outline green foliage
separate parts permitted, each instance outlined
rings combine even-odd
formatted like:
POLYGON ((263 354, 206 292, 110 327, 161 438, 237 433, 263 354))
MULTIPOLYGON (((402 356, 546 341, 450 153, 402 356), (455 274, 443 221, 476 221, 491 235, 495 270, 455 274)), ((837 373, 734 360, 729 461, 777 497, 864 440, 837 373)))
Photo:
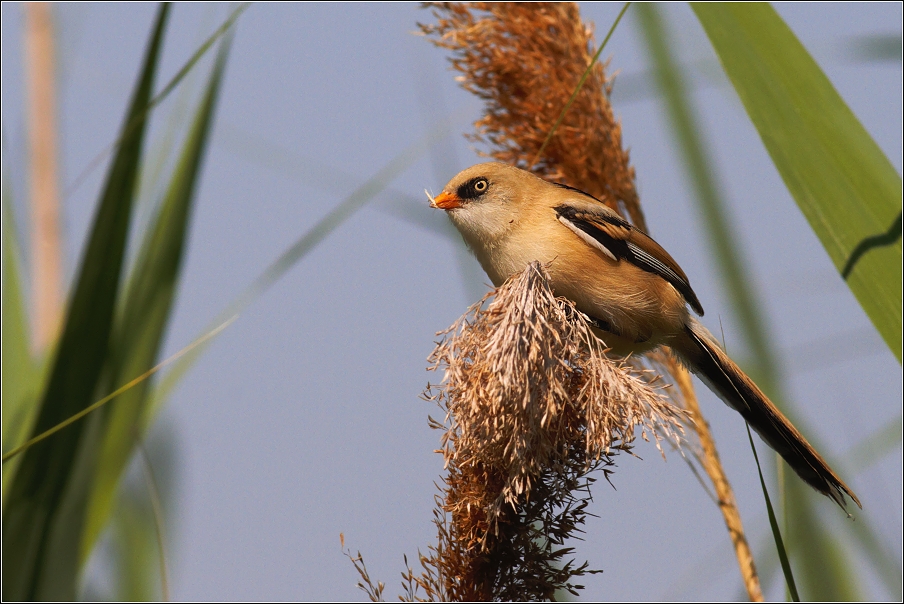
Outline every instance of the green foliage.
MULTIPOLYGON (((848 283, 894 351, 894 337, 888 338, 888 329, 897 333, 897 355, 900 361, 901 283, 901 237, 884 248, 870 248, 854 255, 864 237, 870 242, 864 223, 879 224, 877 214, 889 219, 880 232, 885 232, 900 212, 901 182, 884 156, 831 86, 826 77, 782 21, 767 5, 705 5, 693 6, 783 178, 843 275, 850 272, 848 283), (839 240, 846 245, 847 255, 832 252, 824 236, 839 250, 839 240), (868 279, 886 279, 878 287, 867 284, 857 274, 868 279), (850 165, 843 166, 842 148, 852 154, 850 165), (892 315, 881 313, 897 304, 896 329, 892 315), (854 184, 861 186, 857 194, 847 199, 854 184)), ((783 401, 776 371, 777 364, 741 260, 743 255, 727 221, 712 165, 670 44, 667 28, 654 5, 637 5, 638 18, 688 175, 694 186, 725 287, 754 358, 750 372, 797 426, 803 425, 783 401)), ((782 483, 789 550, 804 599, 861 599, 859 583, 853 569, 851 544, 859 544, 891 592, 899 592, 900 568, 892 563, 866 518, 859 517, 851 539, 842 538, 820 513, 813 492, 794 478, 782 483)), ((761 560, 761 569, 775 568, 770 559, 761 560)))
MULTIPOLYGON (((137 85, 122 130, 122 140, 110 168, 88 244, 75 284, 60 340, 39 407, 35 432, 43 432, 90 404, 98 388, 107 355, 126 244, 146 122, 144 110, 150 100, 168 9, 166 5, 160 10, 137 85)), ((3 556, 3 598, 16 600, 74 600, 78 568, 76 552, 80 541, 84 502, 85 476, 96 454, 97 421, 78 423, 26 451, 11 485, 3 513, 3 550, 20 554, 3 556)))
MULTIPOLYGON (((21 445, 25 452, 4 462, 4 481, 12 477, 15 464, 65 436, 76 441, 76 463, 60 475, 67 488, 63 508, 65 512, 65 541, 58 539, 53 546, 53 567, 41 556, 30 558, 26 569, 43 582, 31 593, 23 580, 17 595, 23 598, 43 597, 74 599, 78 575, 106 527, 111 525, 112 548, 121 553, 111 562, 117 573, 117 594, 106 594, 120 598, 150 598, 155 592, 147 581, 155 580, 154 533, 161 532, 133 485, 123 489, 120 480, 142 438, 171 390, 202 351, 206 342, 341 224, 383 190, 400 173, 418 159, 445 130, 445 123, 409 146, 329 213, 268 267, 249 287, 214 320, 213 327, 182 351, 186 353, 158 385, 142 379, 127 388, 120 387, 155 367, 173 304, 197 180, 208 139, 229 43, 224 42, 165 194, 143 237, 124 286, 112 287, 117 306, 106 318, 106 346, 91 394, 66 414, 58 413, 53 424, 46 422, 29 431, 4 414, 4 430, 20 430, 22 435, 4 440, 4 455, 21 445), (46 429, 60 430, 43 438, 46 429)), ((135 101, 115 146, 119 158, 136 133, 140 133, 151 110, 180 82, 216 38, 224 34, 247 5, 238 7, 154 98, 149 98, 149 89, 142 88, 143 105, 135 101)), ((13 301, 3 307, 15 328, 4 332, 4 362, 20 364, 29 358, 15 253, 5 254, 4 295, 13 301)), ((18 541, 9 545, 25 552, 54 519, 45 516, 33 519, 34 532, 23 531, 18 541)), ((147 169, 137 152, 132 154, 130 193, 135 190, 135 173, 147 169)), ((8 385, 4 379, 4 405, 19 400, 8 385)), ((4 245, 15 252, 15 232, 4 235, 4 245)), ((158 49, 163 26, 158 24, 153 48, 158 49)), ((127 238, 124 231, 119 253, 121 263, 127 238)), ((150 58, 145 65, 145 74, 154 72, 150 58)), ((36 404, 22 404, 23 410, 38 409, 36 404)), ((132 205, 131 195, 119 201, 132 205)), ((25 382, 17 380, 14 387, 21 389, 25 382)), ((4 507, 4 524, 10 510, 4 507)), ((8 571, 19 573, 26 565, 8 571)))
MULTIPOLYGON (((12 202, 7 177, 2 197, 3 226, 2 321, 3 326, 0 343, 2 371, 2 440, 4 453, 25 440, 31 430, 37 408, 32 402, 39 387, 38 363, 32 358, 29 349, 28 325, 23 295, 19 262, 21 253, 12 212, 12 202)), ((3 465, 2 488, 4 506, 10 484, 20 460, 16 459, 3 465)))
MULTIPOLYGON (((124 270, 138 174, 148 171, 142 152, 145 128, 152 112, 248 7, 243 4, 214 32, 165 86, 152 98, 154 76, 169 7, 160 10, 133 98, 114 146, 114 155, 85 254, 77 274, 60 342, 47 361, 30 355, 17 233, 9 190, 3 190, 2 442, 4 454, 30 437, 62 422, 157 363, 177 288, 192 207, 227 56, 228 42, 222 45, 164 196, 142 238, 133 263, 124 270)), ((852 290, 900 361, 901 357, 901 180, 791 32, 769 6, 700 6, 694 8, 784 180, 852 290)), ((121 488, 123 474, 168 392, 200 353, 200 347, 181 361, 160 385, 144 381, 83 421, 79 421, 3 464, 3 598, 8 599, 75 599, 79 572, 108 525, 121 555, 118 599, 157 597, 147 570, 157 565, 156 527, 148 504, 134 484, 121 488)), ((733 241, 721 211, 715 182, 675 66, 668 64, 668 36, 655 34, 654 9, 640 4, 635 8, 647 20, 647 39, 661 63, 660 78, 690 173, 707 210, 710 226, 734 302, 767 382, 774 362, 733 241)), ((847 523, 854 539, 837 540, 819 521, 811 493, 796 482, 786 490, 787 515, 802 519, 788 535, 805 596, 821 599, 856 598, 859 592, 847 554, 847 543, 858 543, 889 585, 900 584, 901 573, 866 522, 847 523)), ((389 162, 285 252, 214 323, 239 312, 416 160, 441 133, 439 128, 389 162)), ((900 421, 890 431, 900 447, 900 421)))
MULTIPOLYGON (((694 3, 693 8, 783 180, 840 273, 895 356, 901 361, 902 304, 901 299, 901 179, 885 156, 835 90, 830 81, 774 9, 765 4, 727 5, 694 3)), ((841 539, 820 518, 812 493, 795 479, 785 483, 785 499, 792 555, 800 567, 801 588, 807 599, 861 599, 859 583, 853 569, 851 544, 858 543, 891 592, 899 592, 900 568, 889 568, 888 556, 865 517, 858 521, 853 540, 841 539)))
MULTIPOLYGON (((83 259, 76 277, 61 336, 52 359, 46 384, 42 384, 36 362, 30 359, 18 265, 18 245, 8 195, 4 195, 3 444, 5 453, 18 446, 29 435, 40 434, 92 406, 95 400, 146 371, 156 363, 177 288, 190 215, 230 42, 222 44, 205 92, 162 201, 143 236, 143 242, 128 271, 124 271, 138 178, 145 165, 142 152, 146 127, 152 110, 184 77, 213 43, 229 29, 244 7, 238 8, 155 98, 151 96, 170 6, 161 6, 131 102, 120 132, 83 259), (125 286, 121 282, 123 272, 130 274, 125 286)), ((150 382, 146 381, 122 395, 116 403, 39 441, 3 465, 3 598, 19 600, 75 600, 80 571, 115 508, 119 538, 146 539, 156 524, 146 508, 134 503, 135 492, 119 492, 120 478, 149 425, 150 382)), ((130 575, 119 579, 123 589, 148 581, 144 554, 122 569, 130 575)), ((132 547, 158 549, 153 538, 146 543, 133 543, 132 547)))
POLYGON ((835 265, 899 362, 902 358, 902 181, 891 163, 838 94, 826 76, 777 13, 768 4, 735 4, 701 3, 692 6, 782 178, 835 265))
MULTIPOLYGON (((196 115, 168 190, 155 219, 149 227, 132 271, 111 341, 110 367, 104 391, 110 391, 146 371, 155 364, 171 312, 183 254, 192 204, 227 54, 228 43, 221 47, 207 90, 196 115)), ((120 396, 116 404, 102 411, 105 417, 104 437, 87 514, 88 524, 82 540, 82 560, 86 559, 107 520, 118 480, 133 451, 136 437, 146 431, 150 417, 148 403, 149 381, 144 381, 120 396)))

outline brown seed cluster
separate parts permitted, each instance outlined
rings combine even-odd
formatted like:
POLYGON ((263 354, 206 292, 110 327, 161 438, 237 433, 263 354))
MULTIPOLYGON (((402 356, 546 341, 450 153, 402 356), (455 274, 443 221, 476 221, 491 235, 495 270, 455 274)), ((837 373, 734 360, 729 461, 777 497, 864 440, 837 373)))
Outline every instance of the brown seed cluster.
POLYGON ((590 572, 586 563, 577 566, 565 541, 581 532, 589 499, 590 472, 601 468, 607 478, 615 452, 629 450, 638 430, 644 438, 678 440, 685 415, 632 366, 608 359, 584 317, 569 300, 554 297, 544 268, 535 263, 484 298, 444 334, 431 357, 435 369, 445 371, 441 385, 428 389, 427 396, 445 412, 444 421, 432 423, 443 431, 442 450, 447 471, 438 504, 439 545, 420 562, 432 571, 433 581, 408 574, 436 598, 455 600, 518 600, 551 599, 562 588, 574 594, 582 587, 573 580, 590 572))
POLYGON ((605 75, 603 63, 595 64, 584 85, 541 157, 532 163, 596 51, 592 28, 583 24, 577 6, 571 3, 477 3, 431 3, 437 23, 419 26, 435 45, 452 51, 451 62, 463 87, 485 101, 485 114, 475 124, 475 134, 469 137, 490 147, 487 155, 499 161, 531 170, 551 180, 558 180, 587 191, 643 228, 644 222, 636 191, 634 170, 622 145, 620 124, 615 120, 608 98, 612 83, 605 75))

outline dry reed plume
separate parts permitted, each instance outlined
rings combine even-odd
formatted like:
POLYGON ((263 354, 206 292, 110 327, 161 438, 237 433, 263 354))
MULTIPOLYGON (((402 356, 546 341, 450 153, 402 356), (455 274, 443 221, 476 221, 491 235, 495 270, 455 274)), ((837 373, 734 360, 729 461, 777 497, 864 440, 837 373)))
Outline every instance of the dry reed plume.
MULTIPOLYGON (((495 300, 483 309, 487 297, 451 328, 430 359, 446 372, 442 385, 428 392, 446 413, 445 423, 431 422, 445 431, 442 443, 447 472, 434 515, 439 531, 438 544, 420 558, 420 575, 410 568, 402 575, 406 600, 513 600, 552 599, 560 589, 575 593, 581 587, 573 581, 589 572, 587 562, 577 566, 564 542, 578 533, 586 518, 592 469, 601 469, 608 479, 614 453, 630 448, 637 427, 647 434, 674 436, 682 418, 695 429, 702 446, 701 463, 712 480, 751 599, 763 599, 734 501, 705 421, 700 414, 687 371, 665 352, 657 352, 644 361, 672 376, 681 390, 670 397, 688 408, 687 415, 665 402, 659 391, 650 388, 651 373, 638 372, 639 361, 615 363, 606 357, 585 321, 569 302, 555 298, 540 266, 533 266, 495 291, 495 300)), ((463 87, 486 101, 485 111, 470 138, 487 146, 488 156, 587 191, 646 231, 627 151, 622 148, 621 131, 607 99, 612 85, 601 64, 594 65, 584 86, 545 149, 543 145, 595 53, 591 28, 583 24, 574 4, 441 4, 431 4, 436 24, 419 26, 435 45, 452 51, 451 62, 463 87)))
POLYGON ((444 334, 430 358, 436 369, 445 370, 442 385, 428 388, 427 396, 445 412, 445 422, 431 422, 443 431, 442 448, 447 473, 438 503, 439 545, 420 561, 433 575, 407 576, 431 599, 466 600, 521 600, 552 599, 560 589, 577 594, 575 579, 592 572, 586 563, 576 564, 564 542, 578 534, 587 514, 593 470, 601 469, 607 478, 615 453, 629 450, 639 428, 644 439, 677 441, 685 415, 630 365, 607 358, 584 317, 570 301, 554 296, 543 268, 536 262, 485 297, 444 334))
POLYGON ((622 148, 620 124, 615 120, 608 98, 612 82, 605 76, 603 63, 595 64, 584 85, 541 157, 531 164, 594 55, 593 30, 582 23, 577 6, 571 3, 538 4, 502 3, 433 3, 436 25, 421 25, 421 30, 438 46, 452 51, 452 63, 462 87, 486 101, 485 115, 475 123, 475 134, 468 137, 491 148, 487 155, 499 161, 530 170, 544 177, 580 187, 642 227, 645 223, 636 192, 634 170, 630 165, 628 152, 622 148))

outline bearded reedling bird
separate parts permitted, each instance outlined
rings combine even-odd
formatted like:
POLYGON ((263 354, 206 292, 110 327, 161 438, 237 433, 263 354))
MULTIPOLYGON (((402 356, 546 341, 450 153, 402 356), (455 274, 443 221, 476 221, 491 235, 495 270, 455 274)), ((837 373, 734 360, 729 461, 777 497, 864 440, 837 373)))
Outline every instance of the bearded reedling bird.
POLYGON ((500 163, 488 163, 471 166, 454 177, 436 198, 430 197, 431 205, 445 211, 496 287, 537 260, 546 266, 555 294, 569 299, 588 317, 595 331, 614 355, 639 354, 666 345, 727 404, 740 413, 758 433, 804 481, 845 508, 845 493, 862 509, 860 501, 785 416, 719 346, 711 334, 688 312, 688 305, 701 317, 704 311, 683 270, 658 243, 591 195, 569 186, 548 182, 526 171, 500 163))

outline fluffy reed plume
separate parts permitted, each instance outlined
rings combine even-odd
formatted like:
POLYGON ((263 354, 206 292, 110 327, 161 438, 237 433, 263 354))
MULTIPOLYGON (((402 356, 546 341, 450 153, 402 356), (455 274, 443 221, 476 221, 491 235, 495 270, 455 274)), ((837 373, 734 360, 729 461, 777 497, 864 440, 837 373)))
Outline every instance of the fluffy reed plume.
MULTIPOLYGON (((430 599, 524 599, 553 597, 553 584, 574 590, 571 579, 587 571, 586 566, 558 565, 569 551, 556 548, 583 523, 585 499, 575 491, 593 481, 585 471, 601 466, 607 478, 611 452, 630 445, 635 426, 665 425, 671 431, 678 416, 648 399, 631 399, 640 392, 639 377, 605 362, 593 339, 577 336, 584 346, 578 354, 563 334, 579 335, 582 323, 559 302, 554 308, 545 301, 547 314, 532 314, 538 342, 551 337, 547 344, 528 345, 524 339, 496 340, 467 322, 471 358, 464 354, 464 341, 448 340, 437 349, 433 360, 448 364, 448 380, 438 396, 447 409, 450 423, 443 448, 449 472, 437 517, 439 544, 420 562, 424 570, 418 577, 409 567, 406 575, 408 599, 418 598, 417 587, 430 599), (603 368, 608 376, 621 375, 638 389, 607 390, 603 368), (528 355, 516 361, 515 353, 528 355)), ((547 145, 542 147, 595 53, 592 28, 583 24, 574 4, 430 3, 436 23, 419 27, 434 44, 452 52, 451 62, 463 87, 486 101, 485 111, 469 138, 486 146, 488 156, 587 191, 647 231, 635 186, 635 177, 608 99, 612 84, 601 63, 593 66, 581 91, 547 145)), ((690 423, 700 440, 700 461, 712 481, 751 600, 762 600, 759 582, 732 493, 707 426, 700 413, 688 372, 670 355, 659 350, 642 361, 671 377, 680 388, 670 396, 698 420, 690 423)), ((515 322, 507 328, 513 338, 524 336, 515 322)), ((541 300, 546 294, 524 294, 541 300)))
POLYGON ((584 317, 571 302, 554 296, 543 268, 536 262, 476 304, 446 332, 431 356, 435 369, 445 370, 442 385, 428 388, 427 396, 445 412, 445 421, 432 423, 443 430, 442 451, 447 471, 438 505, 439 545, 420 561, 430 572, 416 577, 410 569, 407 578, 415 588, 408 596, 413 598, 420 587, 429 599, 473 600, 521 600, 552 599, 560 589, 576 595, 581 586, 573 580, 593 571, 571 559, 572 549, 563 545, 567 538, 577 536, 587 514, 593 470, 601 469, 607 478, 616 452, 629 450, 639 428, 642 438, 678 440, 684 415, 630 365, 608 359, 584 317))
POLYGON ((452 51, 451 61, 462 87, 486 101, 485 114, 475 124, 475 132, 469 139, 488 145, 490 157, 581 188, 627 216, 639 226, 644 223, 635 186, 635 171, 630 165, 628 152, 622 148, 620 124, 615 120, 608 99, 612 81, 605 76, 603 64, 597 63, 542 156, 533 161, 595 53, 592 27, 583 24, 576 5, 569 3, 438 3, 432 5, 437 24, 419 26, 435 45, 452 51))

